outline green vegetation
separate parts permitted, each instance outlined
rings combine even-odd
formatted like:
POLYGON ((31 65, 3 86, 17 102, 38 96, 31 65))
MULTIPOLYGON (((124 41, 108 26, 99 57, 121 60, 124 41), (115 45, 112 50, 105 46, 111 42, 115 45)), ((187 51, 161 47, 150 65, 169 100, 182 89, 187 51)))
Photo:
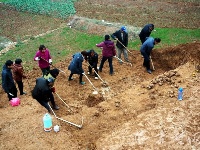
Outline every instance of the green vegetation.
POLYGON ((31 38, 28 43, 21 43, 21 40, 20 42, 15 48, 0 56, 0 65, 1 69, 6 60, 10 59, 14 61, 17 58, 22 58, 24 66, 29 68, 30 69, 37 64, 37 63, 33 61, 33 58, 35 54, 38 49, 39 45, 44 44, 50 51, 51 55, 53 58, 53 62, 55 63, 60 60, 64 60, 69 54, 72 54, 76 52, 93 48, 99 53, 100 53, 100 49, 96 48, 95 44, 99 43, 99 42, 103 41, 103 38, 96 35, 89 35, 85 33, 68 28, 64 28, 49 34, 42 37, 35 38, 31 38))
POLYGON ((15 0, 8 0, 3 2, 5 2, 5 4, 13 6, 19 11, 26 12, 26 11, 37 14, 41 14, 50 16, 54 17, 63 18, 63 19, 67 18, 71 15, 75 14, 76 10, 75 12, 74 3, 73 5, 74 0, 61 0, 57 1, 51 0, 15 0))
MULTIPOLYGON (((102 42, 104 39, 104 37, 90 34, 66 27, 46 35, 42 37, 34 38, 30 38, 29 42, 23 43, 19 40, 20 43, 13 49, 4 54, 0 56, 0 67, 1 69, 6 60, 10 59, 14 61, 17 58, 22 58, 25 68, 29 68, 31 71, 34 66, 37 66, 37 62, 33 62, 33 57, 38 49, 39 45, 43 44, 49 49, 51 54, 53 58, 53 63, 63 60, 75 53, 84 50, 92 49, 92 48, 100 54, 101 54, 101 49, 97 48, 95 44, 102 42)), ((157 28, 150 36, 156 37, 160 37, 162 41, 157 47, 164 47, 176 45, 184 43, 188 43, 194 41, 200 41, 200 29, 193 30, 187 29, 172 29, 168 28, 166 29, 157 28)), ((134 41, 129 41, 128 50, 139 50, 141 44, 139 38, 134 41)))
MULTIPOLYGON (((161 38, 161 43, 156 46, 157 47, 161 47, 174 46, 179 44, 188 43, 195 41, 200 41, 200 29, 189 29, 171 28, 155 28, 155 32, 154 30, 151 35, 153 37, 157 37, 161 38)), ((140 46, 141 43, 139 39, 138 39, 136 41, 130 42, 129 46, 131 50, 132 49, 138 50, 140 46)))

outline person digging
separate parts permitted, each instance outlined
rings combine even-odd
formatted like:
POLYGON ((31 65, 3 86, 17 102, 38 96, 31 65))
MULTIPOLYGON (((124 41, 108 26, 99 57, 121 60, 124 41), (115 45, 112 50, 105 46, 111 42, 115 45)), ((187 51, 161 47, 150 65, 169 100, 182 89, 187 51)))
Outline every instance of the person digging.
POLYGON ((146 40, 142 45, 140 49, 140 51, 143 57, 144 57, 143 66, 146 67, 147 72, 150 74, 152 73, 151 69, 150 68, 150 63, 151 55, 150 57, 153 48, 155 47, 153 46, 161 42, 161 39, 160 38, 156 38, 150 37, 146 39, 146 40))
POLYGON ((84 71, 82 67, 82 63, 84 60, 84 56, 85 58, 86 53, 87 52, 83 51, 80 53, 81 52, 75 53, 72 57, 72 62, 71 60, 69 67, 68 65, 68 70, 72 71, 71 72, 69 77, 68 80, 69 81, 73 80, 72 76, 74 75, 72 74, 79 74, 79 83, 82 85, 86 84, 84 83, 86 82, 82 81, 82 79, 84 71))
POLYGON ((98 72, 97 66, 98 62, 98 54, 92 49, 84 52, 86 52, 86 55, 84 57, 86 61, 87 61, 89 66, 88 67, 88 74, 89 76, 92 72, 92 68, 94 68, 95 72, 94 75, 95 73, 95 77, 96 81, 98 78, 98 74, 97 76, 98 72))
MULTIPOLYGON (((46 79, 53 78, 54 80, 51 87, 50 87, 52 92, 52 96, 53 98, 53 93, 55 93, 55 88, 54 84, 56 79, 59 74, 60 71, 56 68, 51 70, 50 70, 48 74, 44 75, 45 80, 46 79)), ((58 110, 60 108, 56 105, 54 105, 54 109, 58 110)), ((53 103, 55 103, 54 101, 53 103)))
POLYGON ((49 105, 48 104, 48 103, 50 100, 53 108, 53 109, 58 110, 59 108, 55 103, 53 94, 51 93, 54 92, 51 87, 53 86, 55 80, 54 79, 50 77, 47 79, 46 79, 42 77, 36 79, 36 84, 33 90, 32 91, 32 97, 38 101, 41 105, 47 109, 50 114, 51 110, 51 109, 49 105))

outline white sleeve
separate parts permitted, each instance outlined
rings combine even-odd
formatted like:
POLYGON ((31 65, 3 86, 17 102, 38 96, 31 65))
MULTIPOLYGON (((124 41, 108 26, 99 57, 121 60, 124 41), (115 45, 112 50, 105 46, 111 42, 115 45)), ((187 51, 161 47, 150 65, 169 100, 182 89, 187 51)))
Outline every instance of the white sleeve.
POLYGON ((52 59, 49 59, 49 63, 52 63, 52 59))

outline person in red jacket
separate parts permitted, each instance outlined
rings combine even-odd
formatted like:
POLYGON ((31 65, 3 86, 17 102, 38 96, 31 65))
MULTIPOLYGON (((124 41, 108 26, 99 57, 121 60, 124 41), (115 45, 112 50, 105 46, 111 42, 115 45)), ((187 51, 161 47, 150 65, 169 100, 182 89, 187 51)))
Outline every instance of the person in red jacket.
POLYGON ((26 78, 26 75, 25 77, 23 67, 21 63, 22 63, 22 60, 21 59, 17 59, 16 58, 15 63, 13 66, 13 77, 17 84, 20 92, 20 96, 21 95, 27 94, 23 91, 24 86, 23 85, 22 78, 26 78))
POLYGON ((105 35, 105 41, 98 44, 96 44, 96 46, 102 48, 102 56, 104 57, 102 57, 99 69, 99 72, 102 72, 102 69, 104 64, 106 60, 108 60, 110 69, 110 75, 113 75, 114 71, 113 70, 112 60, 114 55, 115 56, 116 55, 116 51, 115 47, 114 42, 110 40, 110 36, 109 35, 105 35))
POLYGON ((40 45, 39 49, 36 53, 34 57, 34 61, 38 61, 38 64, 42 71, 43 75, 43 76, 49 73, 50 69, 50 64, 51 66, 52 62, 51 56, 49 51, 44 45, 40 45))

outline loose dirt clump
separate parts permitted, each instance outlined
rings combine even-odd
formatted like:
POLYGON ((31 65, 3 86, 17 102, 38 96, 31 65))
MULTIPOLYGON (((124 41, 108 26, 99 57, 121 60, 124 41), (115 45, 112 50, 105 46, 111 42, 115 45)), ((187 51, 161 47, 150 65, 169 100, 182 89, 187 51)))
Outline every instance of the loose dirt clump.
POLYGON ((200 63, 200 54, 199 56, 200 50, 200 43, 198 42, 193 42, 195 43, 182 44, 176 47, 170 47, 163 49, 156 50, 156 49, 153 51, 152 56, 153 62, 157 63, 159 68, 162 68, 169 71, 174 69, 181 65, 182 65, 189 61, 193 62, 196 68, 200 63))
POLYGON ((100 103, 104 101, 104 99, 102 95, 98 94, 90 94, 86 100, 86 105, 89 107, 93 107, 100 103))

